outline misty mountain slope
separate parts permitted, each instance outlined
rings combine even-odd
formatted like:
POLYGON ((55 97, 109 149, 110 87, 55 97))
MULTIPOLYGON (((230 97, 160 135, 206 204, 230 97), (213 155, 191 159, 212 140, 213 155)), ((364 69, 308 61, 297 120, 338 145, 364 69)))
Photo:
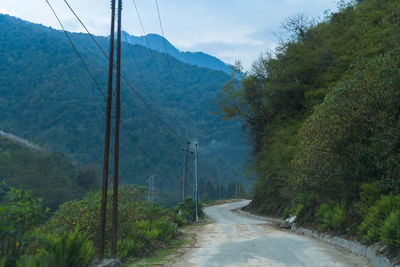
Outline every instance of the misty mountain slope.
MULTIPOLYGON (((105 100, 103 96, 96 88, 62 32, 27 22, 2 14, 0 20, 0 69, 0 127, 6 131, 36 142, 55 151, 60 151, 81 162, 102 165, 105 114, 104 116, 105 100)), ((238 123, 222 123, 220 119, 209 112, 214 108, 210 102, 216 95, 222 84, 229 80, 229 76, 222 72, 190 65, 171 58, 172 82, 169 73, 166 55, 153 51, 156 62, 151 58, 147 49, 136 44, 130 47, 124 42, 122 48, 122 70, 124 74, 152 107, 157 110, 165 121, 175 130, 191 139, 198 138, 199 143, 201 179, 214 178, 216 174, 215 167, 221 157, 221 167, 243 164, 246 148, 242 144, 242 135, 238 123)), ((179 150, 184 147, 185 141, 175 137, 150 113, 123 81, 121 94, 122 102, 122 119, 125 127, 129 129, 130 136, 121 128, 120 170, 122 183, 145 184, 148 176, 152 173, 157 173, 160 178, 160 187, 170 190, 180 189, 183 153, 179 150), (151 159, 152 165, 142 154, 136 144, 142 148, 151 159)), ((71 34, 73 40, 105 94, 107 85, 107 62, 86 34, 71 34)), ((224 182, 234 179, 234 170, 225 167, 224 182)), ((97 37, 98 42, 106 49, 109 45, 106 37, 97 37)))
POLYGON ((145 36, 135 36, 125 33, 122 40, 127 41, 133 44, 141 45, 147 47, 149 42, 149 47, 154 50, 164 53, 166 50, 168 54, 183 62, 193 65, 204 67, 215 70, 223 71, 227 73, 231 73, 231 67, 227 64, 215 57, 201 52, 185 52, 181 51, 174 46, 166 39, 159 35, 155 34, 149 34, 145 36))
POLYGON ((7 136, 2 135, 0 138, 0 181, 4 181, 9 186, 24 190, 31 190, 33 197, 42 197, 44 207, 48 207, 54 211, 61 203, 82 197, 90 190, 97 189, 99 185, 95 171, 88 167, 79 167, 72 164, 65 156, 60 153, 46 153, 42 151, 35 150, 23 144, 18 143, 14 141, 7 136))

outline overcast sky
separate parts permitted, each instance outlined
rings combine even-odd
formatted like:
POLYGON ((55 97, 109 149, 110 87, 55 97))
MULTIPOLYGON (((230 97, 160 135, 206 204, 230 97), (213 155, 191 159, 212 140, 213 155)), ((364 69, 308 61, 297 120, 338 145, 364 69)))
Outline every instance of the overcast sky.
MULTIPOLYGON (((323 18, 326 10, 335 11, 337 6, 337 0, 158 0, 165 36, 174 45, 181 50, 188 51, 201 51, 215 56, 228 63, 233 63, 237 60, 241 60, 247 68, 258 58, 260 54, 268 49, 273 50, 277 44, 273 32, 280 32, 280 24, 289 16, 302 13, 315 18, 323 18)), ((60 28, 49 8, 44 0, 0 0, 0 13, 6 13, 33 22, 39 23, 56 28, 60 28)), ((110 0, 68 0, 71 5, 92 33, 99 35, 109 35, 110 0)), ((143 22, 146 33, 161 33, 158 21, 156 5, 154 0, 135 0, 143 22)), ((123 29, 134 35, 143 35, 133 4, 133 0, 125 0, 123 12, 123 29)), ((69 11, 63 0, 48 0, 54 7, 68 30, 76 32, 83 31, 73 16, 69 11)))

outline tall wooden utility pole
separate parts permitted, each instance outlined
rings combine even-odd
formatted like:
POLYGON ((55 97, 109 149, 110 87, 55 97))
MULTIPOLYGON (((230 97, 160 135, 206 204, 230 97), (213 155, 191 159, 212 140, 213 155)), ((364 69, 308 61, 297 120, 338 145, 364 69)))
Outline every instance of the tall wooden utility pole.
POLYGON ((113 191, 113 201, 112 224, 112 234, 111 253, 113 258, 116 258, 117 244, 117 236, 118 214, 118 181, 119 159, 119 146, 120 112, 120 98, 121 64, 121 27, 122 5, 122 0, 118 0, 118 14, 117 43, 117 47, 116 86, 116 95, 115 93, 116 101, 115 126, 114 149, 114 168, 113 191))
POLYGON ((183 176, 183 200, 185 200, 187 196, 187 181, 188 163, 188 155, 189 153, 193 154, 193 152, 191 151, 189 151, 190 142, 187 142, 186 147, 186 149, 182 149, 182 151, 186 152, 185 157, 184 163, 183 176))
POLYGON ((196 222, 198 222, 198 189, 198 154, 197 147, 198 145, 196 141, 195 148, 195 194, 196 212, 196 222))
POLYGON ((111 123, 111 114, 112 92, 113 68, 114 42, 114 33, 115 11, 115 0, 111 0, 111 23, 110 40, 109 61, 108 84, 107 96, 106 113, 105 141, 104 146, 103 176, 102 185, 102 201, 101 206, 100 229, 100 241, 98 255, 100 259, 104 259, 105 235, 106 213, 107 200, 108 182, 109 160, 110 133, 111 123))

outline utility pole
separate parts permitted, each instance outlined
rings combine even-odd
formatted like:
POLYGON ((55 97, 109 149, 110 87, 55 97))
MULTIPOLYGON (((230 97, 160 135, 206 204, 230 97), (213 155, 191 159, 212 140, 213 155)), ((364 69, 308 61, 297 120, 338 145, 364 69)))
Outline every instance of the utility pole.
POLYGON ((240 175, 238 178, 238 196, 240 199, 240 175))
POLYGON ((100 219, 100 243, 98 253, 99 258, 102 259, 104 258, 105 237, 106 211, 107 202, 108 182, 109 160, 110 133, 111 123, 111 114, 112 92, 113 65, 114 45, 114 33, 115 11, 115 0, 111 0, 111 25, 110 40, 109 61, 108 84, 107 96, 106 111, 106 119, 104 151, 103 169, 102 192, 101 214, 100 219))
POLYGON ((235 183, 236 194, 235 195, 237 200, 238 198, 238 184, 237 175, 235 178, 236 185, 235 183))
POLYGON ((112 224, 112 234, 111 253, 113 258, 116 258, 117 242, 117 235, 118 213, 118 178, 119 156, 119 142, 120 108, 120 101, 121 61, 121 32, 122 0, 118 0, 118 18, 117 41, 117 50, 116 83, 116 95, 115 93, 116 101, 115 126, 114 149, 114 163, 113 196, 113 201, 112 224))
POLYGON ((219 200, 221 200, 221 174, 220 167, 218 167, 219 175, 219 200))
POLYGON ((185 157, 184 163, 183 176, 183 199, 184 201, 187 196, 187 180, 188 162, 188 153, 194 154, 193 153, 192 151, 189 151, 190 142, 187 142, 186 147, 186 149, 182 149, 182 151, 186 152, 185 157))
POLYGON ((196 222, 198 222, 198 154, 197 147, 198 145, 196 141, 195 148, 195 194, 196 212, 196 222))
POLYGON ((152 203, 154 202, 155 188, 155 178, 153 174, 149 177, 148 184, 148 200, 151 204, 152 203))

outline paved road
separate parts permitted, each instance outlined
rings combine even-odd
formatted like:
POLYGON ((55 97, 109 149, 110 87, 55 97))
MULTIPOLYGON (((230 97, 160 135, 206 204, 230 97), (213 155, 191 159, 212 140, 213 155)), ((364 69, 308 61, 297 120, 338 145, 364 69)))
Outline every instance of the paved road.
POLYGON ((245 217, 230 210, 238 208, 248 205, 249 201, 240 202, 209 207, 204 210, 207 215, 216 222, 204 226, 199 232, 197 246, 189 252, 177 263, 173 266, 273 266, 364 266, 369 266, 368 261, 364 258, 312 238, 296 234, 292 232, 279 229, 265 221, 245 217))

